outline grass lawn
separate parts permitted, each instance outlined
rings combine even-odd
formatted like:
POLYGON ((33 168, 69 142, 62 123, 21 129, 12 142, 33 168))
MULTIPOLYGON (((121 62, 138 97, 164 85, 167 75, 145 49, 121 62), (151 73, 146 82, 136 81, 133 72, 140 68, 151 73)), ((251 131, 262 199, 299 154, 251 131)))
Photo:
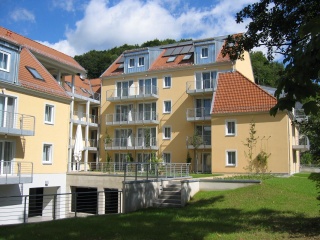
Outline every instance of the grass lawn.
POLYGON ((286 239, 290 238, 299 239, 320 239, 320 228, 319 201, 315 199, 318 195, 315 182, 309 179, 309 174, 301 174, 288 178, 271 178, 263 180, 262 184, 234 190, 222 191, 200 192, 190 201, 186 207, 177 209, 157 209, 151 208, 128 214, 100 216, 61 220, 48 222, 11 226, 0 226, 0 239, 31 239, 35 240, 62 239, 84 239, 88 240, 95 239, 134 239, 138 240, 145 239, 226 239, 286 239))

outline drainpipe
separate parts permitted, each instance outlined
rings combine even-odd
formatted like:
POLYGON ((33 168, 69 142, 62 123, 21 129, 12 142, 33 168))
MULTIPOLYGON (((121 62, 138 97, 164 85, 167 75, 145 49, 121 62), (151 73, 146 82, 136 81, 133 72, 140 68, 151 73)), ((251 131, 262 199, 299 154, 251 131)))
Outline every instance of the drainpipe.
POLYGON ((73 126, 73 122, 74 104, 74 89, 75 75, 72 75, 72 100, 70 104, 70 115, 69 132, 69 140, 68 157, 68 172, 72 171, 71 170, 72 154, 72 142, 73 126))

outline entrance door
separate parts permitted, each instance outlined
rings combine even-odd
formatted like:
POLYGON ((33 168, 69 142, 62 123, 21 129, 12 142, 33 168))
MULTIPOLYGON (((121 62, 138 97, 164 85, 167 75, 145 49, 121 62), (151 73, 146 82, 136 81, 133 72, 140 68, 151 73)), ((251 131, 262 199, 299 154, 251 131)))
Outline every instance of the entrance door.
POLYGON ((0 168, 0 175, 12 174, 13 172, 13 166, 12 162, 13 158, 13 142, 5 141, 0 141, 0 163, 1 161, 0 168))
POLYGON ((202 156, 202 172, 205 173, 210 173, 211 171, 211 154, 209 153, 203 153, 202 156))

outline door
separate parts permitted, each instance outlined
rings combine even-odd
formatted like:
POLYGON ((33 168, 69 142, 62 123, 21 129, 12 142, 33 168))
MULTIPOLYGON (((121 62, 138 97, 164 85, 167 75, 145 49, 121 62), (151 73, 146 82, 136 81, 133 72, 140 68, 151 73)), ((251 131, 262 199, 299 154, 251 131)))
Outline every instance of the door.
POLYGON ((29 217, 42 216, 43 206, 43 188, 30 188, 29 191, 29 213, 28 215, 29 217))
POLYGON ((7 96, 1 96, 0 99, 0 127, 3 127, 12 128, 15 126, 14 121, 15 123, 15 118, 14 116, 15 112, 16 98, 11 97, 7 96))
POLYGON ((13 166, 12 162, 13 158, 13 142, 5 141, 0 141, 0 158, 1 162, 0 167, 0 175, 13 174, 13 166))
POLYGON ((211 171, 211 154, 209 153, 203 153, 202 156, 202 172, 205 173, 210 173, 211 171))

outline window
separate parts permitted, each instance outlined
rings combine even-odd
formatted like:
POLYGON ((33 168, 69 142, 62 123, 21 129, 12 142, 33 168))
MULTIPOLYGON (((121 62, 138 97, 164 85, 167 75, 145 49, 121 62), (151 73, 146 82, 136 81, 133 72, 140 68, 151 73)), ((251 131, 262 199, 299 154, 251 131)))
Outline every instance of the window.
POLYGON ((201 58, 207 58, 208 56, 208 47, 203 47, 201 50, 201 58))
POLYGON ((129 68, 133 68, 135 64, 135 60, 136 59, 132 58, 130 59, 129 60, 129 68))
POLYGON ((144 57, 139 57, 139 61, 138 65, 139 67, 144 66, 144 57))
POLYGON ((197 72, 195 73, 196 87, 197 90, 202 89, 212 89, 216 87, 216 83, 217 73, 216 71, 209 71, 207 72, 197 72))
POLYGON ((42 76, 40 75, 36 69, 26 66, 26 67, 32 75, 33 77, 40 80, 44 80, 42 76))
POLYGON ((229 136, 235 136, 236 134, 236 121, 234 120, 226 120, 226 135, 229 136))
POLYGON ((163 139, 171 139, 171 127, 166 126, 164 127, 163 128, 163 139))
POLYGON ((46 104, 45 107, 45 123, 52 124, 54 123, 54 106, 52 105, 46 104))
POLYGON ((236 151, 227 151, 226 154, 226 165, 229 166, 236 166, 236 151))
POLYGON ((163 153, 163 162, 166 163, 171 163, 171 153, 163 153))
POLYGON ((10 54, 6 53, 7 52, 0 51, 0 70, 6 71, 9 72, 10 54))
POLYGON ((52 162, 53 145, 51 144, 49 144, 45 143, 44 145, 43 143, 43 148, 42 163, 45 164, 51 164, 52 162))
POLYGON ((171 62, 174 62, 176 58, 176 56, 171 56, 171 58, 170 56, 166 62, 168 63, 171 62))
POLYGON ((164 109, 163 113, 171 113, 171 100, 167 101, 164 101, 164 109))
POLYGON ((163 88, 171 88, 171 76, 165 76, 164 79, 163 84, 163 88))

